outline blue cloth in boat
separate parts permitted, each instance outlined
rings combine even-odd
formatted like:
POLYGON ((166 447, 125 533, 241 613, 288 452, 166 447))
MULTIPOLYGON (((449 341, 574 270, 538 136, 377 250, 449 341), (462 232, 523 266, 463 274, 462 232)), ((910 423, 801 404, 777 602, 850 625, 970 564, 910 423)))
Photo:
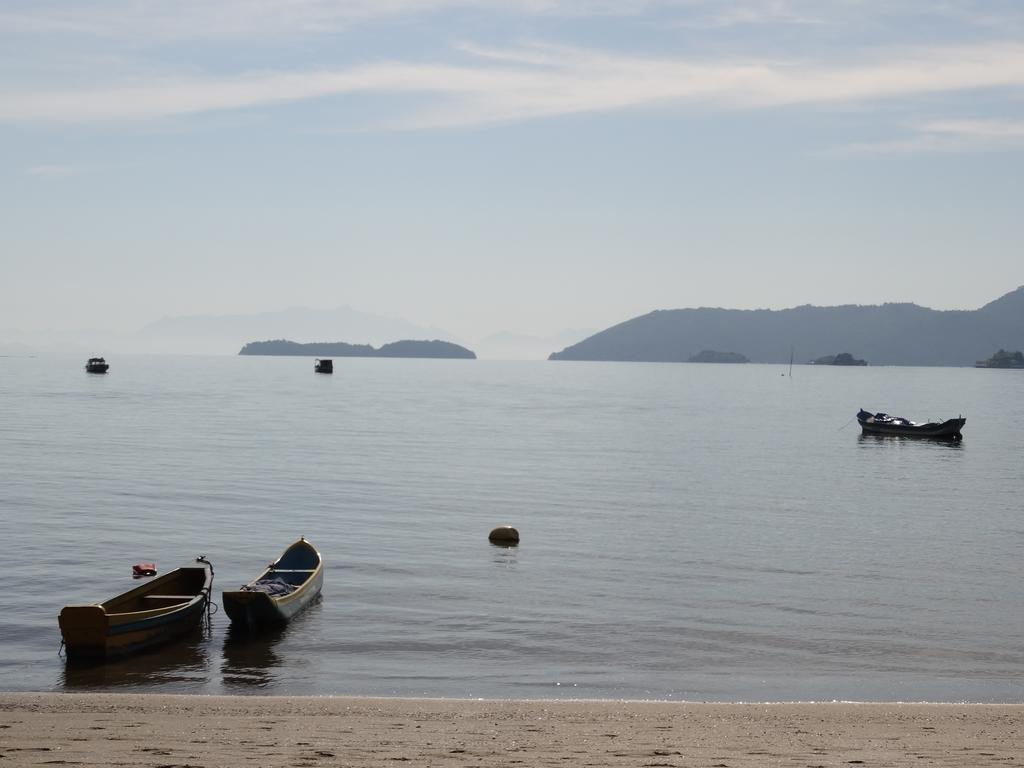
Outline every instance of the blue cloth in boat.
POLYGON ((262 579, 250 585, 243 587, 244 590, 250 591, 263 592, 275 597, 280 597, 289 594, 297 589, 296 585, 291 584, 277 576, 272 578, 262 579))

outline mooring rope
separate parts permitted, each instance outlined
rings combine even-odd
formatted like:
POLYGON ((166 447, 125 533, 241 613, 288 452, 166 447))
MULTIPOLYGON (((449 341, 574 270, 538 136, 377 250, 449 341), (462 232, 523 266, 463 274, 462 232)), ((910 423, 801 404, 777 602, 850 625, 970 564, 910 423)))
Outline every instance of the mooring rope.
POLYGON ((212 588, 215 572, 212 562, 207 559, 205 554, 201 554, 196 558, 198 562, 204 563, 209 567, 211 576, 209 587, 204 589, 205 612, 205 621, 208 627, 212 627, 212 615, 217 612, 218 607, 212 599, 212 588))

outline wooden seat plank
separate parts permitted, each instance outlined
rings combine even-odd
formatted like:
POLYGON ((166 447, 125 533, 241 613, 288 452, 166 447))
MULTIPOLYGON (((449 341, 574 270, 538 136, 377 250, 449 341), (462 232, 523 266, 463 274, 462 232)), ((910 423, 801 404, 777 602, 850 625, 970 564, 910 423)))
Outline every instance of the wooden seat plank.
POLYGON ((148 594, 143 596, 143 599, 152 599, 175 600, 191 600, 197 596, 195 595, 178 595, 156 594, 148 594))

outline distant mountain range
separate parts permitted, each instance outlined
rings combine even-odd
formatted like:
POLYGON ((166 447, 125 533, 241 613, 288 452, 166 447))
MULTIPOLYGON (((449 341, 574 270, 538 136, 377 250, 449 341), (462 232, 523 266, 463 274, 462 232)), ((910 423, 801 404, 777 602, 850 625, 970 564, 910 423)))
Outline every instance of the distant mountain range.
POLYGON ((735 310, 716 308, 660 310, 620 323, 549 356, 550 360, 579 360, 683 362, 705 350, 726 350, 744 355, 755 363, 788 363, 793 349, 798 361, 806 362, 845 351, 872 364, 938 366, 972 366, 998 349, 1024 350, 1024 285, 975 311, 938 311, 907 302, 868 306, 850 305, 831 307, 802 306, 781 310, 735 310))
POLYGON ((470 350, 459 345, 444 341, 435 340, 429 341, 403 340, 387 344, 377 349, 367 344, 351 344, 343 342, 299 343, 286 340, 270 340, 247 343, 240 351, 238 355, 336 357, 420 358, 469 359, 476 359, 476 355, 470 350))

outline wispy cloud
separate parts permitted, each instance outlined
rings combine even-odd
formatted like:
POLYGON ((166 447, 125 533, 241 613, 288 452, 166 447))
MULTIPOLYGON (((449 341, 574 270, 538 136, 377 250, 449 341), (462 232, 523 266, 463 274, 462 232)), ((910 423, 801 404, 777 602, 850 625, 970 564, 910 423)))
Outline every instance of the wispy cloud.
POLYGON ((248 109, 364 93, 418 96, 413 100, 396 99, 397 125, 408 128, 473 124, 674 104, 709 109, 748 109, 783 106, 858 103, 936 93, 1024 86, 1024 44, 997 43, 986 45, 932 47, 906 52, 885 51, 862 55, 860 61, 842 64, 827 61, 711 59, 634 56, 586 49, 536 45, 515 48, 461 47, 466 60, 456 65, 392 61, 340 69, 303 72, 250 73, 237 76, 154 77, 125 85, 79 89, 10 89, 0 94, 0 123, 72 123, 140 121, 229 110, 248 109))
POLYGON ((855 143, 842 148, 838 152, 845 154, 903 154, 941 152, 973 152, 989 150, 1002 150, 1024 147, 1024 120, 966 119, 931 120, 911 126, 910 135, 891 140, 855 143))
MULTIPOLYGON (((160 0, 78 0, 74 2, 24 2, 0 11, 0 32, 20 34, 65 35, 131 40, 140 43, 171 40, 276 37, 336 30, 362 19, 409 12, 415 4, 412 0, 350 0, 346 2, 331 2, 327 0, 219 0, 211 3, 200 0, 179 0, 171 4, 160 0)), ((421 5, 426 12, 432 10, 438 3, 425 0, 421 5)))
POLYGON ((676 26, 709 29, 772 24, 801 25, 821 24, 826 23, 829 16, 827 7, 820 3, 814 8, 806 8, 792 0, 761 0, 757 2, 709 3, 696 3, 687 9, 691 13, 681 21, 676 21, 676 26))
POLYGON ((987 141, 1001 141, 1006 140, 1015 142, 1024 140, 1024 120, 974 120, 956 119, 935 121, 924 124, 923 130, 930 133, 987 141))
POLYGON ((854 0, 216 0, 16 0, 7 0, 0 12, 0 35, 66 35, 125 40, 134 45, 175 40, 240 40, 275 39, 335 32, 361 24, 396 19, 423 18, 443 11, 542 18, 557 17, 639 16, 654 12, 673 14, 678 25, 704 29, 771 24, 857 23, 888 18, 947 18, 961 25, 979 25, 1003 30, 1020 29, 1024 13, 1016 0, 854 0))
POLYGON ((57 177, 74 175, 82 173, 88 170, 85 166, 79 165, 53 164, 43 164, 31 166, 27 170, 28 174, 33 176, 50 177, 57 177))
POLYGON ((570 17, 637 14, 653 7, 688 5, 694 0, 505 0, 218 0, 214 3, 207 0, 82 0, 39 2, 35 0, 16 0, 0 12, 0 33, 90 36, 100 38, 129 40, 139 44, 148 41, 281 38, 333 32, 363 23, 398 18, 421 18, 438 12, 466 10, 478 13, 570 17))

